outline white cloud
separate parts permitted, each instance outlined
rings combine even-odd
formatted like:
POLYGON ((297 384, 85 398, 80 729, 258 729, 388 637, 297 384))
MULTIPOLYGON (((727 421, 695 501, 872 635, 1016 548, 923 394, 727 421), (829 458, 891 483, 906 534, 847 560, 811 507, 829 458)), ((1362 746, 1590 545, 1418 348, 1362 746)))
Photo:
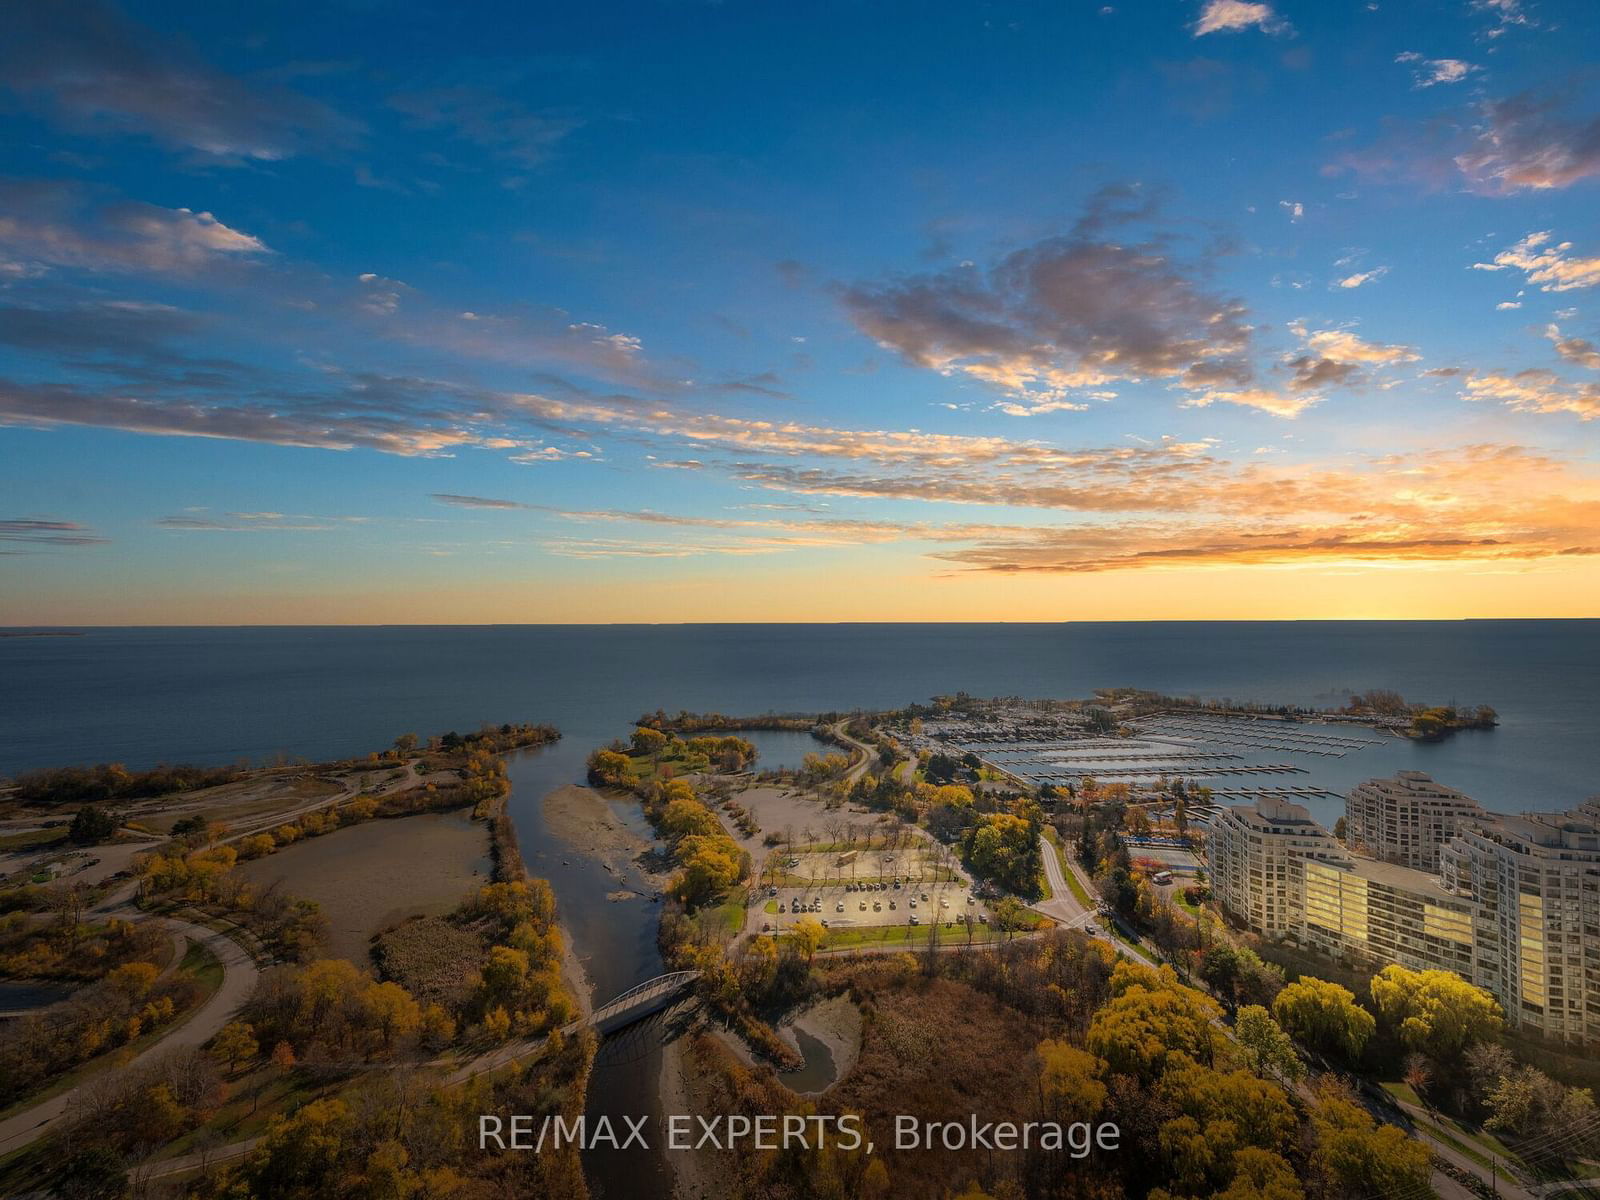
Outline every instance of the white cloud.
POLYGON ((1529 282, 1548 292, 1559 292, 1600 285, 1600 257, 1570 256, 1571 242, 1551 244, 1552 234, 1548 231, 1532 233, 1513 246, 1497 254, 1491 263, 1475 263, 1473 269, 1493 271, 1515 269, 1524 271, 1529 282))
POLYGON ((1476 65, 1463 60, 1447 58, 1439 59, 1427 59, 1417 52, 1406 52, 1397 56, 1396 63, 1413 64, 1414 87, 1420 89, 1442 84, 1451 84, 1460 82, 1477 69, 1476 65))
POLYGON ((1289 26, 1275 11, 1270 4, 1251 2, 1247 0, 1206 0, 1193 31, 1195 37, 1221 32, 1237 32, 1255 28, 1271 34, 1289 31, 1289 26))
POLYGON ((1389 272, 1388 266, 1381 266, 1367 271, 1354 273, 1336 281, 1336 286, 1343 289, 1355 289, 1381 278, 1389 272))
POLYGON ((1318 397, 1307 395, 1290 395, 1274 390, 1253 388, 1227 391, 1223 390, 1214 390, 1187 397, 1182 402, 1184 407, 1207 407, 1214 404, 1223 403, 1257 409, 1282 418, 1292 419, 1318 401, 1318 397))
POLYGON ((1333 330, 1307 331, 1304 326, 1291 326, 1304 340, 1308 349, 1315 353, 1341 362, 1371 365, 1386 365, 1417 361, 1421 356, 1410 347, 1366 342, 1347 330, 1333 330))

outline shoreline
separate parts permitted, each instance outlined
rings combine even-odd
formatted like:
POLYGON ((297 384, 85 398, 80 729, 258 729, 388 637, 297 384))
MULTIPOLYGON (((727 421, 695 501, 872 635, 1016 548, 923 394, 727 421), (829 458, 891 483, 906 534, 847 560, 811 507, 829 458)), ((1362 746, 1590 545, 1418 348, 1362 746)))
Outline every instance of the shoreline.
POLYGON ((613 812, 605 795, 598 790, 579 784, 567 784, 546 793, 541 802, 545 821, 552 834, 575 853, 590 857, 623 885, 607 897, 614 902, 634 897, 652 899, 649 895, 622 882, 629 868, 636 869, 657 893, 665 887, 667 877, 644 866, 655 845, 630 828, 613 812))

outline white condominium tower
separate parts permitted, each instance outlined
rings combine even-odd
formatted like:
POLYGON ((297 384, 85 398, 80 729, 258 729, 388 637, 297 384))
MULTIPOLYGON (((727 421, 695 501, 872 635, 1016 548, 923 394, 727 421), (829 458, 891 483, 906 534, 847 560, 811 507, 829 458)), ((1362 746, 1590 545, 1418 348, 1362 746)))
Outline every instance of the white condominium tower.
POLYGON ((1475 928, 1482 983, 1499 997, 1511 1024, 1537 1027, 1549 1035, 1571 1041, 1600 1041, 1600 801, 1592 800, 1569 812, 1498 816, 1466 830, 1442 847, 1439 879, 1444 890, 1475 902, 1478 912, 1475 928))
MULTIPOLYGON (((1456 830, 1436 834, 1437 870, 1422 870, 1348 853, 1300 806, 1262 798, 1253 805, 1222 809, 1207 840, 1216 900, 1230 913, 1263 937, 1292 943, 1368 969, 1395 962, 1413 969, 1449 969, 1490 992, 1501 1004, 1509 1024, 1569 1042, 1600 1042, 1600 798, 1568 813, 1460 814, 1456 830)), ((1363 784, 1368 795, 1399 794, 1406 781, 1363 784)))
POLYGON ((1299 930, 1304 918, 1304 864, 1307 860, 1344 862, 1349 856, 1303 806, 1263 797, 1252 806, 1225 807, 1220 811, 1207 842, 1213 890, 1218 900, 1257 931, 1275 937, 1299 930))
POLYGON ((1433 872, 1438 867, 1439 848, 1464 827, 1485 817, 1483 809, 1465 794, 1436 782, 1425 772, 1402 770, 1393 779, 1371 779, 1355 787, 1347 796, 1345 841, 1350 848, 1386 862, 1433 872))

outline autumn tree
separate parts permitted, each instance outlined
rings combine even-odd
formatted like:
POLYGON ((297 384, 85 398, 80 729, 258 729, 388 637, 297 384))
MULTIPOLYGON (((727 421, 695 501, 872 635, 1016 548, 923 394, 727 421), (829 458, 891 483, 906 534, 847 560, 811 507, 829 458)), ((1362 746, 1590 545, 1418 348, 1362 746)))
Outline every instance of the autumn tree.
POLYGON ((1047 1039, 1036 1047, 1040 1065, 1039 1085, 1043 1106, 1053 1119, 1065 1123, 1093 1120, 1100 1112, 1106 1100, 1107 1088, 1100 1078, 1107 1064, 1088 1052, 1061 1040, 1047 1039))
POLYGON ((1356 1004, 1353 993, 1340 985, 1311 977, 1304 977, 1284 988, 1273 1002, 1272 1013, 1282 1028, 1295 1038, 1315 1049, 1337 1054, 1349 1060, 1358 1058, 1375 1029, 1375 1021, 1371 1014, 1356 1004))
POLYGON ((1221 1009, 1209 996, 1179 983, 1170 967, 1153 968, 1121 961, 1114 969, 1111 982, 1113 998, 1094 1014, 1085 1041, 1086 1049, 1107 1061, 1111 1070, 1149 1081, 1163 1073, 1169 1056, 1180 1052, 1199 1062, 1209 1063, 1214 1055, 1215 1022, 1221 1019, 1221 1009))
POLYGON ((239 1062, 253 1058, 260 1052, 254 1029, 250 1024, 239 1021, 231 1021, 220 1030, 214 1039, 211 1047, 213 1055, 224 1062, 230 1072, 236 1069, 239 1062))
POLYGON ((1473 1045, 1495 1036, 1503 1026, 1503 1012, 1490 993, 1445 970, 1412 971, 1396 964, 1384 968, 1370 983, 1373 1002, 1384 1022, 1396 1029, 1404 1045, 1440 1062, 1451 1060, 1473 1045))
POLYGON ((1311 1115, 1318 1140, 1313 1161, 1335 1186, 1351 1196, 1431 1196, 1428 1183, 1432 1173, 1432 1156, 1427 1146, 1407 1136, 1397 1125, 1380 1124, 1345 1091, 1333 1083, 1325 1083, 1311 1115))
POLYGON ((645 727, 639 727, 634 730, 630 738, 631 745, 634 753, 640 756, 654 758, 666 749, 669 739, 667 735, 657 730, 645 727))
POLYGON ((809 964, 826 939, 826 931, 820 923, 813 918, 805 917, 795 924, 790 931, 791 942, 797 953, 809 964))

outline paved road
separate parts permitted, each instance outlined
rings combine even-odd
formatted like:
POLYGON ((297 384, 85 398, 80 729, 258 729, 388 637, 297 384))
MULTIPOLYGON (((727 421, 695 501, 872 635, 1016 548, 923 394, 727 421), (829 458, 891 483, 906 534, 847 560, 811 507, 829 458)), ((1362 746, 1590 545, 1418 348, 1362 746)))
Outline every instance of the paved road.
MULTIPOLYGON (((224 934, 192 923, 165 918, 171 930, 209 948, 221 962, 225 974, 221 985, 202 1007, 165 1036, 138 1055, 126 1069, 138 1069, 174 1049, 197 1047, 210 1039, 251 995, 259 976, 259 969, 238 944, 224 934)), ((0 1121, 0 1155, 11 1152, 63 1127, 72 1107, 86 1083, 67 1090, 0 1121)))
POLYGON ((1077 899, 1064 873, 1070 870, 1087 895, 1094 896, 1094 890, 1077 864, 1064 852, 1059 853, 1042 835, 1040 839, 1041 854, 1052 895, 1050 900, 1038 902, 1030 906, 1065 927, 1082 929, 1091 924, 1097 925, 1096 937, 1137 961, 1156 966, 1156 958, 1120 933, 1114 919, 1100 916, 1077 899))

